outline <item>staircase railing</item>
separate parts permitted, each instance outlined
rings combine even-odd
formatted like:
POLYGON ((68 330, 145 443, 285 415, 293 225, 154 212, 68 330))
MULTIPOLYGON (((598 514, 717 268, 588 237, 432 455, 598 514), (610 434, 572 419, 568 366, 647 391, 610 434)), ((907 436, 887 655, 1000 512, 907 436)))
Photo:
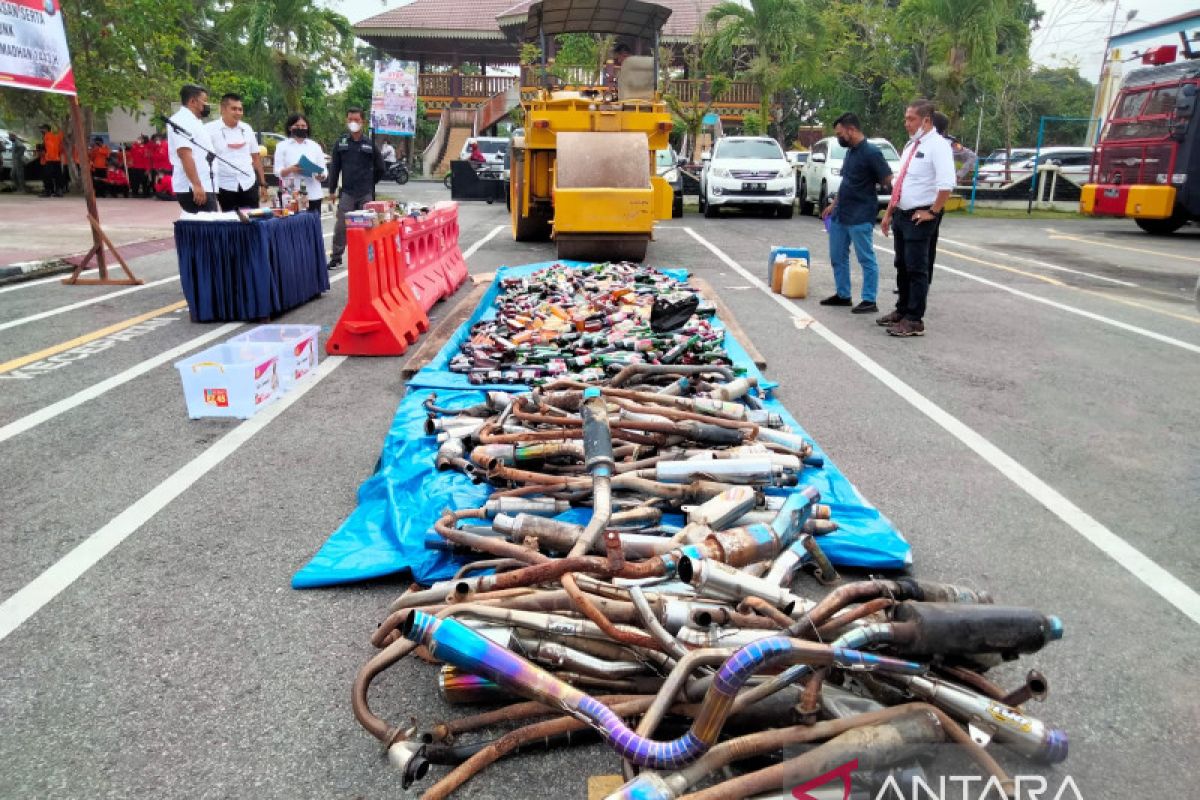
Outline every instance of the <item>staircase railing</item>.
POLYGON ((430 178, 434 169, 444 156, 451 128, 468 126, 474 124, 474 111, 470 109, 447 109, 442 112, 437 129, 429 144, 421 154, 422 168, 422 174, 430 178))
POLYGON ((506 87, 475 109, 473 124, 473 135, 477 136, 504 118, 514 108, 521 103, 520 88, 515 83, 506 87))

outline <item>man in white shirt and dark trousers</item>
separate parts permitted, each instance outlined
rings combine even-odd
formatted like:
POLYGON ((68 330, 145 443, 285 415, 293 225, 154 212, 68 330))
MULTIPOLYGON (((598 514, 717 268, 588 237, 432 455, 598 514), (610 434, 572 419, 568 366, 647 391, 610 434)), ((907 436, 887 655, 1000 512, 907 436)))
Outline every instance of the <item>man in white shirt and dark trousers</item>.
POLYGON ((215 162, 217 193, 221 211, 234 211, 240 208, 256 208, 266 200, 266 185, 257 138, 252 128, 242 120, 244 108, 241 96, 231 93, 222 96, 220 106, 220 119, 207 123, 206 127, 213 142, 215 151, 223 160, 215 162))
POLYGON ((215 187, 215 170, 209 156, 214 150, 212 139, 202 120, 211 114, 206 88, 192 84, 186 84, 180 89, 181 107, 170 119, 167 126, 168 153, 172 169, 171 182, 177 200, 184 212, 218 211, 215 187))
POLYGON ((934 108, 930 100, 915 100, 906 108, 904 124, 910 138, 901 157, 901 166, 893 185, 892 196, 880 226, 885 237, 894 228, 895 256, 899 294, 895 311, 877 319, 877 324, 885 327, 890 335, 900 337, 920 336, 924 334, 924 318, 931 268, 931 244, 938 227, 942 211, 955 185, 955 170, 950 143, 934 130, 932 120, 934 108))

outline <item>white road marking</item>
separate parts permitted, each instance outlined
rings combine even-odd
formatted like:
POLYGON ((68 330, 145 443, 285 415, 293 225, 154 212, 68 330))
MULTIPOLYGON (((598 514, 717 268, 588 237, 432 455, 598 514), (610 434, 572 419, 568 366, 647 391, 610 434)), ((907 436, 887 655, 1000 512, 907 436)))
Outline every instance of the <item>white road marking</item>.
POLYGON ((1200 625, 1200 595, 1073 503, 987 439, 933 402, 783 296, 774 294, 759 278, 690 228, 685 228, 688 234, 775 301, 786 311, 843 353, 911 405, 968 447, 1009 480, 1194 622, 1200 625))
POLYGON ((1186 256, 1162 251, 1116 244, 1063 233, 1053 228, 1044 228, 1046 232, 1050 234, 1049 239, 1064 239, 1094 245, 1165 258, 1195 262, 1200 262, 1200 257, 1186 256))
MULTIPOLYGON (((0 428, 0 443, 33 428, 104 394, 112 389, 122 385, 207 343, 231 333, 246 323, 235 322, 224 325, 181 344, 62 400, 58 401, 0 428)), ((331 285, 346 278, 349 274, 345 271, 330 277, 331 285)))
MULTIPOLYGON (((65 273, 61 273, 50 277, 19 282, 13 285, 0 288, 0 294, 18 290, 48 283, 61 282, 65 273)), ((84 273, 86 275, 96 270, 90 269, 84 273)))
MULTIPOLYGON (((1121 280, 1098 274, 1065 267, 1037 259, 1022 256, 1018 256, 1005 252, 1005 257, 1032 264, 1056 271, 1079 275, 1114 284, 1134 288, 1139 287, 1137 283, 1121 280)), ((983 252, 993 253, 996 248, 988 248, 939 236, 939 242, 947 242, 953 245, 983 252)))
POLYGON ((497 225, 485 236, 470 246, 463 254, 464 261, 470 258, 489 241, 502 231, 510 227, 506 225, 497 225))
POLYGON ((143 290, 174 281, 178 281, 177 275, 125 289, 97 296, 92 298, 38 313, 18 319, 0 323, 0 330, 5 330, 95 304, 120 296, 143 290))
MULTIPOLYGON (((935 263, 936 268, 1042 304, 1123 330, 1195 353, 1200 354, 1200 346, 1073 306, 1046 298, 966 272, 935 263)), ((894 255, 894 251, 876 244, 876 248, 894 255)))
MULTIPOLYGON (((60 274, 50 277, 19 282, 11 286, 0 287, 0 294, 49 283, 61 283, 64 275, 60 274)), ((331 232, 323 235, 323 238, 328 239, 332 238, 334 234, 331 232)), ((95 272, 94 268, 87 270, 87 272, 95 272)))
POLYGON ((171 475, 78 545, 28 584, 0 604, 0 641, 5 638, 52 600, 197 481, 235 452, 252 437, 283 413, 345 361, 346 356, 329 356, 319 365, 312 378, 300 381, 295 388, 251 418, 238 425, 211 446, 171 475))
POLYGON ((33 428, 104 394, 112 389, 122 385, 207 343, 231 333, 244 323, 230 323, 210 331, 146 360, 64 399, 51 404, 0 428, 0 443, 33 428))

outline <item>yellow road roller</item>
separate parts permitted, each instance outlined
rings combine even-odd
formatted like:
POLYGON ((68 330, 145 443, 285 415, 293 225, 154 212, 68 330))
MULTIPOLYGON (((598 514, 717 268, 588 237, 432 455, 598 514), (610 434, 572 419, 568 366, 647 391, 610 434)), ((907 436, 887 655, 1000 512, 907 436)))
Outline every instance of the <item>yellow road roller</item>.
POLYGON ((530 5, 524 31, 524 40, 538 44, 541 54, 540 85, 522 87, 525 133, 512 141, 509 201, 514 238, 519 241, 556 241, 558 258, 590 261, 643 260, 656 219, 671 219, 673 190, 655 171, 655 151, 667 148, 673 120, 657 89, 659 34, 672 10, 638 0, 541 0, 530 5), (556 35, 583 32, 611 37, 632 52, 619 66, 611 64, 593 76, 577 75, 571 81, 550 75, 547 46, 556 35))

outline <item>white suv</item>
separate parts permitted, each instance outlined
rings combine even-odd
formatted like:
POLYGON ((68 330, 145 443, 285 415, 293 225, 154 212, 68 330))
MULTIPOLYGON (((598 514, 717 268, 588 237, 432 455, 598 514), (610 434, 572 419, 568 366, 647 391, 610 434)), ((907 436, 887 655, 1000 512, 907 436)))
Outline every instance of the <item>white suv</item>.
MULTIPOLYGON (((836 137, 827 137, 813 144, 807 161, 800 172, 799 205, 802 214, 819 214, 840 187, 842 166, 848 149, 838 144, 836 137)), ((898 174, 900 167, 900 155, 888 140, 881 138, 870 138, 870 142, 879 148, 894 175, 898 174)), ((881 194, 878 198, 881 208, 887 205, 891 195, 881 194)))
POLYGON ((795 189, 793 167, 776 141, 767 137, 726 137, 717 141, 711 158, 702 171, 700 181, 700 210, 709 218, 718 216, 721 207, 764 207, 784 218, 792 218, 795 189))

